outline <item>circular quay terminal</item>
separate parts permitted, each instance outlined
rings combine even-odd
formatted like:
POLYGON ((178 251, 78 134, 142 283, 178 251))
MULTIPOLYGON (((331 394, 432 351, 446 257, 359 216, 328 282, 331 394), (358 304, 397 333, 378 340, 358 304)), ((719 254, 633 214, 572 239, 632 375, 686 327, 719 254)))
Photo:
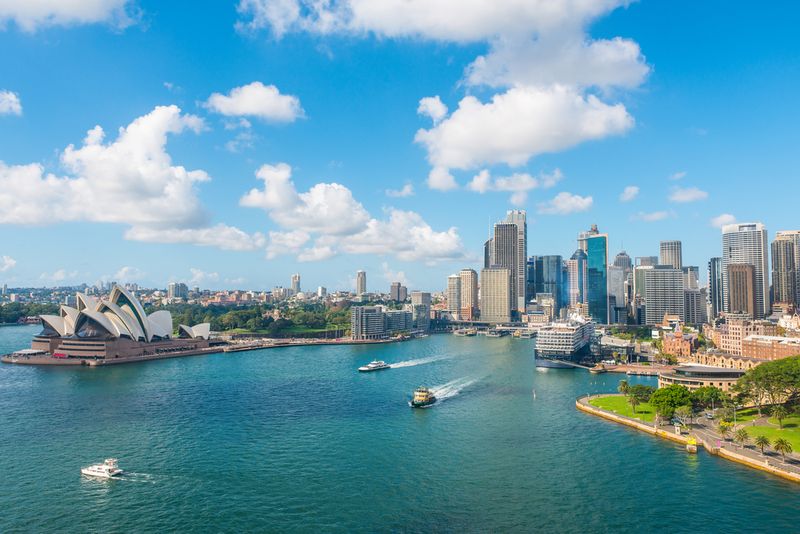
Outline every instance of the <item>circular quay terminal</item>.
POLYGON ((558 533, 800 533, 800 233, 798 148, 800 141, 800 3, 782 0, 755 3, 637 0, 219 0, 205 3, 144 0, 0 0, 0 523, 0 534, 171 533, 558 533))

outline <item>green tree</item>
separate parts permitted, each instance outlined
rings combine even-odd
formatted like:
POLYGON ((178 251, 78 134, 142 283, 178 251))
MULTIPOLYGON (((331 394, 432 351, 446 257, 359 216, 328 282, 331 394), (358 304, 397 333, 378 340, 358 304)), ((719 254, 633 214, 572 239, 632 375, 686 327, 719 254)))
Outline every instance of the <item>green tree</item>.
POLYGON ((782 455, 783 460, 785 463, 786 454, 790 454, 794 451, 790 442, 784 438, 779 438, 775 439, 772 445, 774 450, 782 455))
POLYGON ((624 394, 622 395, 627 395, 629 391, 629 385, 628 381, 623 379, 624 380, 620 380, 617 388, 619 393, 624 394))
POLYGON ((771 414, 774 418, 778 420, 780 430, 783 429, 782 423, 783 419, 787 418, 788 413, 787 409, 781 404, 777 404, 771 408, 771 414))
POLYGON ((640 404, 640 403, 639 399, 635 396, 632 395, 628 397, 628 401, 632 408, 633 413, 635 414, 636 412, 636 406, 640 404))
POLYGON ((693 405, 698 409, 705 409, 714 406, 721 405, 725 398, 725 394, 720 388, 713 386, 703 386, 691 392, 691 400, 693 405))
POLYGON ((743 428, 738 428, 735 432, 733 437, 734 441, 738 443, 743 447, 750 441, 750 437, 747 431, 743 428))
POLYGON ((649 386, 641 384, 637 384, 628 387, 628 395, 636 397, 640 403, 648 402, 655 390, 654 386, 649 386))
POLYGON ((717 426, 717 429, 721 437, 726 441, 731 432, 732 424, 728 422, 724 421, 720 421, 717 426))
POLYGON ((678 406, 686 406, 691 404, 691 396, 688 389, 684 386, 675 384, 662 388, 660 388, 653 392, 649 400, 650 404, 662 415, 666 418, 671 418, 678 406))
POLYGON ((755 445, 759 447, 763 456, 764 453, 764 449, 770 446, 771 444, 770 440, 764 435, 758 435, 754 441, 755 445))
POLYGON ((678 418, 683 425, 688 426, 692 421, 694 415, 694 411, 690 405, 684 405, 676 408, 674 413, 676 418, 678 418))

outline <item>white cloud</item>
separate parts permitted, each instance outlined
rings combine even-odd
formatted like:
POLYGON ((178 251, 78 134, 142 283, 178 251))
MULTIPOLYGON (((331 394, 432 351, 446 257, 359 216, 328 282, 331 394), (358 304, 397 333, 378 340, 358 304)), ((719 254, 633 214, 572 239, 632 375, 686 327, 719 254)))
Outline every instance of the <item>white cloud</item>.
POLYGON ((13 258, 4 254, 0 259, 0 272, 6 272, 12 269, 17 265, 17 261, 13 258))
POLYGON ((483 103, 473 96, 467 96, 460 101, 457 109, 447 118, 429 130, 420 129, 414 139, 428 150, 428 161, 437 169, 470 169, 478 166, 502 163, 512 166, 523 165, 536 155, 563 150, 585 141, 623 133, 633 126, 634 121, 621 104, 607 105, 593 95, 584 96, 572 88, 561 86, 547 88, 517 87, 493 97, 491 102, 483 103))
POLYGON ((297 260, 301 262, 308 262, 321 261, 333 257, 336 253, 331 246, 314 246, 302 250, 297 256, 297 260))
POLYGON ((399 282, 403 285, 407 287, 413 286, 413 284, 407 276, 404 271, 393 271, 389 266, 388 262, 383 262, 381 265, 383 279, 387 282, 387 286, 394 282, 399 282))
POLYGON ((686 176, 688 172, 684 171, 680 171, 672 174, 667 178, 671 181, 676 181, 680 180, 686 176))
POLYGON ((232 153, 239 153, 247 149, 252 148, 256 137, 249 129, 244 131, 241 131, 232 139, 226 142, 224 146, 226 150, 232 153))
POLYGON ((125 238, 130 240, 146 242, 177 244, 190 244, 200 246, 208 246, 231 251, 250 251, 262 249, 266 244, 266 239, 264 235, 258 232, 250 234, 238 228, 221 223, 213 226, 197 228, 155 228, 144 226, 134 226, 125 232, 125 238))
POLYGON ((437 95, 433 97, 425 97, 420 100, 417 112, 418 114, 426 116, 432 119, 434 125, 441 121, 447 114, 448 109, 446 105, 441 101, 440 97, 437 95))
POLYGON ((56 283, 63 282, 68 280, 72 280, 78 276, 78 271, 68 271, 62 268, 63 269, 59 269, 52 273, 42 273, 39 279, 56 283))
POLYGON ((124 283, 125 282, 132 282, 140 280, 145 276, 144 272, 137 268, 129 266, 123 266, 114 274, 113 279, 116 281, 124 283))
POLYGON ((308 242, 311 237, 309 233, 299 230, 281 232, 269 231, 269 244, 267 247, 267 258, 272 259, 283 254, 297 254, 303 246, 308 242))
POLYGON ((539 188, 551 188, 564 177, 559 168, 549 174, 545 174, 535 177, 527 173, 515 173, 506 177, 492 178, 488 170, 484 169, 474 177, 467 186, 468 189, 482 194, 491 191, 511 192, 511 203, 517 206, 523 205, 527 199, 527 193, 531 190, 539 188))
POLYGON ((584 197, 567 192, 562 192, 557 194, 554 198, 547 202, 538 204, 538 213, 552 215, 566 215, 589 210, 593 204, 593 198, 589 196, 584 197))
POLYGON ((191 277, 188 282, 189 285, 200 285, 218 281, 219 279, 219 274, 216 272, 205 272, 200 269, 196 268, 190 268, 191 277))
POLYGON ((8 90, 0 90, 0 115, 7 114, 22 115, 22 108, 19 96, 15 93, 8 90))
POLYGON ((671 216, 670 212, 666 211, 657 211, 653 212, 639 212, 631 217, 631 220, 637 221, 650 222, 654 222, 658 221, 663 220, 671 216))
POLYGON ((398 190, 387 189, 385 192, 386 196, 396 198, 402 198, 409 197, 414 195, 414 189, 412 184, 408 183, 398 190))
POLYGON ((427 182, 430 189, 442 191, 449 191, 458 188, 458 185, 454 178, 447 168, 440 167, 434 167, 429 173, 427 182))
POLYGON ((736 218, 734 215, 727 213, 723 213, 711 219, 710 223, 712 227, 721 228, 726 225, 736 223, 736 218))
POLYGON ((99 23, 108 23, 120 28, 124 28, 134 23, 139 16, 138 11, 130 0, 0 0, 0 30, 2 30, 6 21, 13 21, 24 31, 34 31, 38 28, 57 25, 65 25, 99 23))
POLYGON ((262 82, 256 81, 244 86, 234 88, 226 95, 214 92, 207 100, 204 106, 215 112, 228 116, 250 116, 276 122, 292 122, 305 115, 297 96, 281 94, 277 87, 273 85, 265 86, 262 82))
POLYGON ((708 199, 708 193, 696 187, 680 188, 682 187, 674 187, 669 197, 669 201, 679 203, 688 203, 708 199))
POLYGON ((629 202, 633 200, 639 195, 640 189, 638 186, 626 186, 618 199, 622 202, 629 202))

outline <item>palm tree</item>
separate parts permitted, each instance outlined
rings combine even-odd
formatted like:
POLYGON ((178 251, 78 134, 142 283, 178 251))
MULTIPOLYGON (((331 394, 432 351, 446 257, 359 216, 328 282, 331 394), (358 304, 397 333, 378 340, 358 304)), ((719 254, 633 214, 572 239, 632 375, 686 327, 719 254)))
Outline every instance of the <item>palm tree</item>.
POLYGON ((729 435, 731 430, 730 427, 730 423, 725 422, 721 421, 717 427, 718 431, 722 438, 726 440, 729 435))
POLYGON ((624 395, 627 395, 629 391, 629 384, 627 380, 620 380, 620 381, 618 385, 618 392, 624 395))
POLYGON ((634 415, 636 412, 636 406, 640 403, 639 399, 635 396, 629 396, 628 401, 632 408, 634 415))
POLYGON ((738 442, 743 448, 751 438, 748 433, 744 428, 740 428, 735 431, 734 437, 734 441, 738 442))
POLYGON ((771 415, 777 419, 779 424, 779 428, 782 429, 782 420, 787 417, 788 413, 786 409, 783 405, 779 404, 772 407, 771 411, 771 415))
POLYGON ((792 445, 786 439, 782 438, 776 438, 773 444, 773 448, 782 455, 785 464, 785 455, 793 452, 792 445))
POLYGON ((765 447, 769 447, 771 444, 770 440, 764 435, 760 435, 755 438, 754 442, 756 446, 760 447, 762 456, 764 452, 765 447))

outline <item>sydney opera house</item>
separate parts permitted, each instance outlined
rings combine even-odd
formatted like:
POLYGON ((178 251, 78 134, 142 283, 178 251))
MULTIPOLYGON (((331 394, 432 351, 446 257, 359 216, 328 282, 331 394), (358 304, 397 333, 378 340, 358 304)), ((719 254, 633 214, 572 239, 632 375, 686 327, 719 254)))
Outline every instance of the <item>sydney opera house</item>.
POLYGON ((205 352, 209 348, 210 325, 205 323, 191 327, 180 324, 177 336, 173 335, 172 317, 168 311, 162 310, 147 315, 141 303, 130 293, 120 286, 114 286, 106 298, 98 298, 82 293, 77 293, 77 307, 61 306, 59 315, 40 315, 43 330, 33 338, 31 349, 17 352, 17 363, 90 364, 116 363, 205 352))

